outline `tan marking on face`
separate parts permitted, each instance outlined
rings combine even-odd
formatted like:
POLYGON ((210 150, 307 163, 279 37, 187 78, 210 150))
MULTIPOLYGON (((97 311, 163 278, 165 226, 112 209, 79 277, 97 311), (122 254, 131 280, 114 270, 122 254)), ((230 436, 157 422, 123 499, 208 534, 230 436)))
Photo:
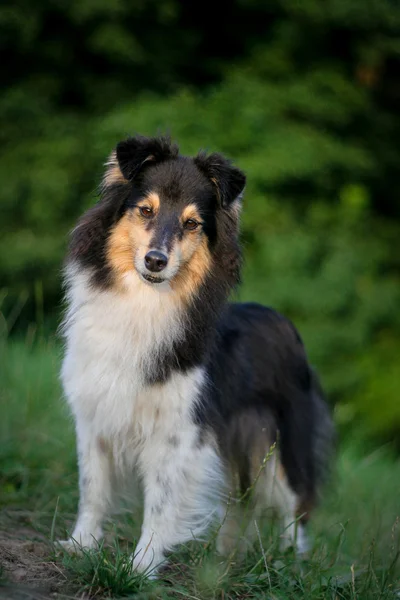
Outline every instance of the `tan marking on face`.
POLYGON ((206 237, 199 232, 193 232, 184 235, 183 240, 179 243, 182 265, 177 275, 171 283, 172 288, 182 302, 187 302, 197 291, 204 280, 211 267, 212 258, 207 243, 206 237))
POLYGON ((153 211, 155 214, 159 211, 160 205, 160 200, 159 195, 155 192, 151 192, 141 200, 138 202, 137 206, 147 206, 153 209, 153 211))
POLYGON ((145 227, 145 223, 139 214, 138 209, 132 209, 123 216, 113 229, 108 240, 107 251, 107 258, 114 272, 117 276, 117 280, 120 281, 126 273, 135 270, 135 263, 134 265, 135 254, 139 251, 144 256, 148 249, 151 237, 151 232, 147 231, 145 227))
POLYGON ((180 219, 182 224, 184 224, 187 220, 192 219, 200 223, 201 223, 202 220, 195 204, 191 204, 187 206, 186 206, 183 211, 180 219))
MULTIPOLYGON (((151 192, 145 198, 141 199, 137 206, 125 214, 115 226, 110 235, 107 247, 107 256, 109 263, 117 277, 117 282, 122 283, 124 277, 127 273, 140 268, 146 254, 149 250, 153 231, 148 231, 146 227, 148 220, 139 214, 138 206, 150 206, 156 215, 160 205, 160 198, 155 192, 151 192)), ((182 240, 176 240, 168 257, 168 266, 166 270, 170 269, 171 275, 170 283, 172 291, 176 293, 177 301, 186 303, 197 291, 210 269, 212 260, 205 236, 200 227, 192 232, 188 231, 184 233, 182 240)), ((186 220, 190 217, 200 222, 200 217, 196 205, 189 205, 183 212, 180 218, 186 220)))
POLYGON ((106 164, 106 171, 104 177, 103 182, 105 186, 110 186, 116 184, 125 184, 129 182, 123 175, 119 166, 115 150, 113 151, 110 156, 106 164))

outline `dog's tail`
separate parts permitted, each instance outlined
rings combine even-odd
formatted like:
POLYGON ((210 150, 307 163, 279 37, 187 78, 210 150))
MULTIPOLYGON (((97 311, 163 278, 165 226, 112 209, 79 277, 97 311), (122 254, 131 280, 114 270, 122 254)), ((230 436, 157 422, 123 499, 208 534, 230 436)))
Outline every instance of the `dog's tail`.
POLYGON ((314 371, 311 371, 312 381, 311 392, 315 418, 313 448, 316 482, 317 486, 321 486, 325 482, 331 470, 331 464, 336 444, 336 434, 330 409, 327 403, 318 377, 314 371))

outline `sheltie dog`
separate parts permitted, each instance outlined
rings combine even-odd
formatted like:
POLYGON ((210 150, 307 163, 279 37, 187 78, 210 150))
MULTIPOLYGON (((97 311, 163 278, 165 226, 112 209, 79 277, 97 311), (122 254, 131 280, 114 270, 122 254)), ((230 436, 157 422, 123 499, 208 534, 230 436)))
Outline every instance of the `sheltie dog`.
POLYGON ((60 543, 68 550, 95 547, 102 536, 102 524, 122 482, 136 475, 145 500, 141 535, 132 559, 135 570, 151 573, 166 561, 166 553, 177 545, 202 536, 215 519, 220 519, 216 550, 228 554, 236 544, 251 542, 253 522, 272 509, 281 524, 282 545, 304 548, 304 526, 317 499, 318 486, 332 439, 332 424, 318 381, 309 365, 300 337, 291 323, 273 310, 256 304, 228 304, 227 297, 240 279, 239 219, 246 176, 220 153, 200 153, 193 158, 180 155, 178 147, 165 137, 147 138, 138 136, 119 143, 106 164, 99 202, 85 213, 72 232, 65 272, 68 307, 63 328, 67 348, 61 374, 65 393, 75 419, 79 465, 80 501, 78 519, 70 539, 60 543), (252 512, 244 530, 241 526, 244 510, 252 512))

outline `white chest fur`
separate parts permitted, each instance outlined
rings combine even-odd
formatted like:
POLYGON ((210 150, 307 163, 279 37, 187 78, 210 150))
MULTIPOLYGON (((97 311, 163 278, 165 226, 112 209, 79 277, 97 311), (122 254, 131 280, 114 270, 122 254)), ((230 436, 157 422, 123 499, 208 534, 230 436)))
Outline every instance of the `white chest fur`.
POLYGON ((166 549, 202 534, 216 515, 216 499, 221 489, 223 479, 221 462, 214 445, 200 441, 198 427, 191 417, 206 375, 201 367, 185 373, 174 372, 164 384, 147 385, 144 374, 163 354, 163 348, 179 338, 182 333, 178 306, 170 290, 155 290, 133 277, 127 279, 124 293, 95 291, 89 286, 87 275, 70 271, 69 308, 65 323, 66 352, 62 370, 62 377, 65 393, 75 416, 80 477, 80 505, 78 518, 71 540, 65 542, 65 548, 74 548, 74 541, 91 548, 102 535, 102 522, 115 495, 115 482, 130 478, 133 470, 138 473, 144 493, 144 518, 141 535, 133 562, 134 567, 142 570, 162 563, 166 549))
POLYGON ((195 369, 186 374, 175 373, 165 384, 146 386, 144 374, 157 360, 161 360, 163 348, 179 338, 182 332, 179 317, 179 307, 170 291, 154 289, 143 283, 133 274, 126 279, 126 289, 122 292, 93 290, 89 285, 87 275, 70 271, 69 307, 65 324, 66 352, 62 370, 62 378, 66 396, 76 417, 90 423, 97 433, 107 438, 145 439, 161 426, 164 432, 175 429, 188 420, 203 381, 202 369, 195 369))

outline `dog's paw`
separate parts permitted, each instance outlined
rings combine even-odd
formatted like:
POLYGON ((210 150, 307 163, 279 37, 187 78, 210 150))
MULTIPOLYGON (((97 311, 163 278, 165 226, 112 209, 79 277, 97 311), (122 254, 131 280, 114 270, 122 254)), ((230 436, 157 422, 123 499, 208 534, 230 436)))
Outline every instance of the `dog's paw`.
POLYGON ((60 552, 63 551, 68 553, 72 555, 79 555, 86 551, 91 550, 95 550, 99 549, 99 543, 93 535, 81 535, 77 536, 73 536, 67 540, 61 540, 55 542, 55 547, 59 549, 60 552))
POLYGON ((310 548, 309 544, 308 539, 305 533, 302 525, 298 525, 295 529, 291 527, 284 532, 280 537, 279 544, 279 550, 284 553, 288 550, 293 550, 297 555, 302 556, 306 555, 310 548))
POLYGON ((82 553, 82 546, 78 542, 71 538, 67 540, 59 540, 54 543, 55 547, 58 552, 66 552, 72 555, 78 555, 82 553))
POLYGON ((161 552, 155 552, 151 546, 143 547, 138 545, 134 553, 131 557, 132 570, 142 574, 149 579, 153 580, 157 578, 159 568, 167 563, 165 557, 161 552))

